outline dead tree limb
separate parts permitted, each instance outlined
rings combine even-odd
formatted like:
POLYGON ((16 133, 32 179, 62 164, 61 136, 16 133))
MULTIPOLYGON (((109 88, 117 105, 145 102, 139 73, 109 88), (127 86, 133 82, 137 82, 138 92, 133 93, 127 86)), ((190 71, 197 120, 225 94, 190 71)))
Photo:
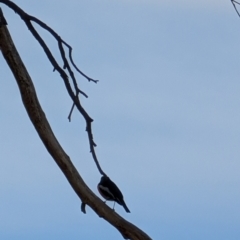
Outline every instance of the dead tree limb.
POLYGON ((33 83, 16 49, 6 26, 6 21, 4 21, 0 11, 0 47, 2 54, 13 74, 18 85, 24 106, 30 119, 47 150, 61 170, 67 179, 69 183, 82 202, 82 210, 85 211, 85 205, 87 205, 93 209, 99 217, 103 218, 116 228, 122 235, 125 239, 140 240, 150 240, 151 238, 139 228, 124 219, 111 209, 98 198, 88 187, 83 180, 67 154, 65 152, 56 138, 38 100, 33 83))
POLYGON ((26 25, 34 37, 39 43, 53 67, 54 71, 58 72, 63 80, 67 91, 69 95, 73 102, 68 119, 71 120, 71 115, 73 110, 75 106, 85 120, 86 124, 86 131, 87 131, 91 154, 99 171, 102 175, 106 175, 102 169, 97 158, 95 150, 96 145, 94 141, 92 130, 92 124, 93 120, 85 110, 81 104, 79 97, 79 93, 86 97, 87 96, 78 86, 71 64, 77 72, 78 72, 88 80, 96 83, 99 81, 93 79, 89 77, 80 70, 76 65, 73 60, 72 55, 72 47, 67 43, 50 27, 48 25, 37 18, 27 13, 17 5, 13 2, 8 0, 0 0, 0 2, 6 5, 13 10, 19 15, 26 25), (40 35, 35 28, 32 23, 34 23, 38 25, 45 30, 48 31, 57 42, 61 58, 63 62, 63 67, 60 66, 58 62, 54 57, 51 51, 43 39, 40 35), (65 51, 64 46, 68 49, 69 60, 67 59, 65 51), (69 80, 72 80, 73 89, 69 81, 69 80))

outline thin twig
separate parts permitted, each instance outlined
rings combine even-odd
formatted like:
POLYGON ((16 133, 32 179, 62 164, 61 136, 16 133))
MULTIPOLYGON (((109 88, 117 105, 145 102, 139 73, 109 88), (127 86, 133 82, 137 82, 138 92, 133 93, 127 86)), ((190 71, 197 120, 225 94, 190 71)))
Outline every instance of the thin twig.
POLYGON ((65 46, 69 48, 69 58, 72 64, 76 70, 77 71, 83 76, 90 82, 91 81, 95 83, 96 83, 100 80, 95 80, 89 77, 80 70, 76 65, 73 60, 72 55, 72 47, 64 41, 62 39, 63 44, 67 45, 65 46))
MULTIPOLYGON (((0 46, 2 54, 13 74, 18 85, 23 103, 30 119, 44 145, 63 173, 73 189, 82 201, 82 211, 85 211, 85 206, 87 205, 92 208, 94 212, 114 226, 126 239, 139 240, 152 240, 147 234, 137 227, 124 219, 111 209, 89 189, 73 164, 71 160, 58 141, 55 136, 37 97, 34 85, 27 70, 16 49, 6 26, 2 25, 0 28, 0 46)), ((0 18, 1 16, 1 10, 0 12, 0 18)))
MULTIPOLYGON (((41 46, 47 56, 53 67, 54 71, 56 70, 59 73, 65 84, 67 91, 73 102, 73 106, 70 113, 72 114, 73 109, 75 105, 78 110, 84 118, 86 122, 86 128, 88 136, 90 147, 90 151, 97 167, 99 171, 102 175, 106 175, 101 168, 96 155, 94 147, 96 147, 93 136, 92 129, 92 124, 93 120, 88 114, 82 106, 79 99, 79 92, 86 97, 88 96, 82 91, 79 88, 73 72, 67 59, 66 58, 64 49, 63 44, 68 47, 69 51, 70 61, 76 70, 82 75, 90 81, 97 82, 97 81, 90 78, 79 70, 74 63, 72 59, 72 47, 64 41, 61 38, 55 31, 46 24, 40 20, 35 17, 28 14, 19 7, 13 2, 8 0, 0 0, 0 3, 4 3, 18 14, 25 23, 30 31, 41 46), (63 68, 61 68, 53 56, 50 50, 42 38, 36 30, 32 24, 31 21, 35 22, 41 27, 47 31, 55 38, 58 43, 59 50, 63 61, 63 68), (74 92, 69 81, 69 78, 64 69, 68 69, 67 70, 73 83, 74 92)), ((71 119, 71 114, 69 118, 71 119)))
POLYGON ((233 2, 240 5, 240 3, 234 0, 231 1, 233 2))
POLYGON ((68 117, 69 122, 71 122, 71 115, 72 115, 75 104, 73 103, 69 114, 68 117))
POLYGON ((240 5, 240 3, 234 0, 231 0, 232 3, 235 10, 239 17, 240 17, 240 15, 239 11, 238 11, 236 6, 235 3, 239 5, 240 5))

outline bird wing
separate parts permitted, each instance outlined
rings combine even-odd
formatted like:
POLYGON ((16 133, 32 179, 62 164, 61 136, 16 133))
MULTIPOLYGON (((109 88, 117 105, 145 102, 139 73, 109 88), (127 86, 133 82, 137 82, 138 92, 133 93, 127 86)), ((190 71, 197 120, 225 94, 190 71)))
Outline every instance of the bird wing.
POLYGON ((102 190, 104 195, 106 195, 107 199, 108 197, 110 201, 110 199, 114 200, 115 199, 114 195, 110 192, 108 188, 101 185, 97 186, 102 190))

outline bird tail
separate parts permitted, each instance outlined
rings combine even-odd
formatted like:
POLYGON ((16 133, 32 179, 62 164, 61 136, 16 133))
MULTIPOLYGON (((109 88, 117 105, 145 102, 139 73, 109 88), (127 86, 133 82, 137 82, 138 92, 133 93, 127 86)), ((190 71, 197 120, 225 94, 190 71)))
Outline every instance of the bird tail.
POLYGON ((124 201, 122 204, 122 205, 124 208, 126 212, 130 213, 130 211, 126 205, 124 201))

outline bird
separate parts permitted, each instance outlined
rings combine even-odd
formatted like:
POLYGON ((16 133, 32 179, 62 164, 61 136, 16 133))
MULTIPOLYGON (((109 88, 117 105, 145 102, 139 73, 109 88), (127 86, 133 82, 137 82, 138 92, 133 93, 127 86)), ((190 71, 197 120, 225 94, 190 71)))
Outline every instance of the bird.
POLYGON ((114 201, 114 204, 113 209, 114 211, 115 202, 116 202, 124 208, 126 212, 130 213, 130 211, 125 203, 123 196, 120 190, 116 185, 109 177, 104 175, 105 176, 102 176, 100 181, 97 187, 99 192, 103 198, 107 199, 106 200, 105 202, 109 200, 110 201, 114 201))

